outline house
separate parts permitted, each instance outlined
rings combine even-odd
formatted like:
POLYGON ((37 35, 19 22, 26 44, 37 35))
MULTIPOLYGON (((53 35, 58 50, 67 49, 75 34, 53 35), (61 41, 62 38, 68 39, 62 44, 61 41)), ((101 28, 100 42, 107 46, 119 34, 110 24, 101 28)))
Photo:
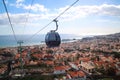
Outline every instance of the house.
POLYGON ((105 62, 101 61, 94 61, 95 66, 99 69, 104 66, 105 62))
POLYGON ((54 61, 46 60, 48 61, 44 61, 44 63, 48 66, 54 66, 54 61))
POLYGON ((90 62, 81 62, 81 64, 80 68, 90 74, 94 71, 95 71, 95 66, 93 62, 89 61, 90 62))
POLYGON ((67 76, 67 80, 86 80, 86 76, 84 72, 82 71, 68 71, 66 78, 67 76))
POLYGON ((33 65, 37 65, 39 63, 35 61, 30 61, 30 63, 28 64, 33 65))
POLYGON ((74 69, 79 70, 78 66, 75 64, 71 62, 69 62, 69 65, 74 69))
POLYGON ((48 55, 50 54, 44 56, 45 61, 46 60, 53 60, 54 58, 54 56, 52 55, 48 55))
POLYGON ((71 69, 71 67, 67 66, 56 66, 55 68, 54 66, 54 70, 53 74, 65 74, 67 70, 71 69))

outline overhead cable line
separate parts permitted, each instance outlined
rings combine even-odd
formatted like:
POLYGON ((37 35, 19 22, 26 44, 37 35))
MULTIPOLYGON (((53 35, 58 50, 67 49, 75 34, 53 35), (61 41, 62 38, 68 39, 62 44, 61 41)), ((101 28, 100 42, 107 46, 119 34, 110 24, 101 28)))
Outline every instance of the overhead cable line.
POLYGON ((50 22, 45 26, 42 28, 37 32, 27 39, 26 40, 26 41, 30 41, 30 39, 31 39, 41 31, 43 30, 53 22, 52 20, 51 22, 50 22))
POLYGON ((47 27, 53 22, 56 20, 68 10, 80 0, 77 0, 73 3, 61 13, 55 18, 50 22, 38 31, 29 38, 28 40, 29 42, 31 38, 32 39, 34 36, 47 27))
POLYGON ((77 0, 67 8, 54 19, 55 20, 61 16, 62 15, 74 5, 80 0, 77 0))
POLYGON ((17 40, 14 29, 13 30, 13 26, 11 22, 11 21, 7 8, 5 1, 3 0, 3 3, 7 14, 10 25, 14 36, 16 43, 17 41, 17 40))
POLYGON ((28 21, 29 16, 31 11, 32 5, 33 7, 34 0, 32 0, 30 6, 30 8, 26 16, 26 18, 24 26, 23 34, 24 34, 25 28, 28 21))

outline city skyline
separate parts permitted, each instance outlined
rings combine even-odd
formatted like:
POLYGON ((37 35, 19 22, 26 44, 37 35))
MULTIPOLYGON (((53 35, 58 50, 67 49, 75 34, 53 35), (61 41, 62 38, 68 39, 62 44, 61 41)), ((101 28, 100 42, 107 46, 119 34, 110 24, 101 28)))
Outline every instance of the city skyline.
MULTIPOLYGON (((61 34, 67 34, 86 35, 99 35, 116 33, 120 32, 119 29, 120 31, 120 2, 117 0, 84 0, 80 0, 66 12, 58 18, 59 23, 58 21, 59 27, 58 32, 61 34)), ((32 0, 5 0, 6 5, 10 16, 11 22, 12 24, 16 35, 21 34, 34 34, 40 30, 55 18, 62 12, 70 5, 77 0, 62 0, 58 1, 50 0, 43 1, 45 0, 33 0, 33 3, 32 7, 31 4, 32 0)), ((0 35, 6 35, 13 34, 10 26, 8 20, 4 6, 1 0, 0 3, 0 35)), ((48 27, 39 32, 38 34, 45 34, 50 31, 50 30, 55 28, 55 23, 51 23, 48 27)))

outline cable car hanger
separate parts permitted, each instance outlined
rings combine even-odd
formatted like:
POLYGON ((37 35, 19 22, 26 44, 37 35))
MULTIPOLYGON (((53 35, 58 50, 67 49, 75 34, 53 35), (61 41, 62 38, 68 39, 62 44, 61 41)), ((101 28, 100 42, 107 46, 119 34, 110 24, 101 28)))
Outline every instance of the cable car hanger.
POLYGON ((58 22, 57 24, 58 20, 56 19, 52 20, 56 23, 56 29, 54 30, 50 30, 53 31, 54 31, 54 32, 58 30, 58 22))

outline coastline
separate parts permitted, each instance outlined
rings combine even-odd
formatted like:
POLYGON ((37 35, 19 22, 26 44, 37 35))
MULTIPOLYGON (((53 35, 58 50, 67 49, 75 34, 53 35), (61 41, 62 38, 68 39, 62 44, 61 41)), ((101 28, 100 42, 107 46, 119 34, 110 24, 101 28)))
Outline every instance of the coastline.
MULTIPOLYGON (((38 45, 45 44, 44 38, 45 39, 44 37, 46 36, 42 34, 40 35, 35 36, 33 39, 32 39, 28 41, 24 41, 26 38, 30 37, 30 35, 21 35, 23 36, 19 35, 17 36, 17 40, 21 40, 22 37, 22 39, 24 43, 23 42, 22 46, 27 46, 38 45)), ((14 39, 13 35, 3 35, 1 36, 0 37, 0 48, 14 47, 15 47, 19 46, 15 40, 14 39)), ((74 41, 74 39, 79 39, 83 38, 83 36, 79 36, 67 34, 61 34, 61 43, 70 42, 74 41)))
MULTIPOLYGON (((33 43, 25 44, 23 43, 22 47, 28 47, 41 46, 46 46, 45 42, 41 41, 41 43, 37 42, 39 43, 33 43)), ((64 43, 70 43, 75 42, 81 39, 63 39, 65 40, 61 40, 61 44, 64 43)), ((20 45, 17 44, 16 45, 4 46, 0 46, 0 49, 5 48, 16 48, 20 45)))

